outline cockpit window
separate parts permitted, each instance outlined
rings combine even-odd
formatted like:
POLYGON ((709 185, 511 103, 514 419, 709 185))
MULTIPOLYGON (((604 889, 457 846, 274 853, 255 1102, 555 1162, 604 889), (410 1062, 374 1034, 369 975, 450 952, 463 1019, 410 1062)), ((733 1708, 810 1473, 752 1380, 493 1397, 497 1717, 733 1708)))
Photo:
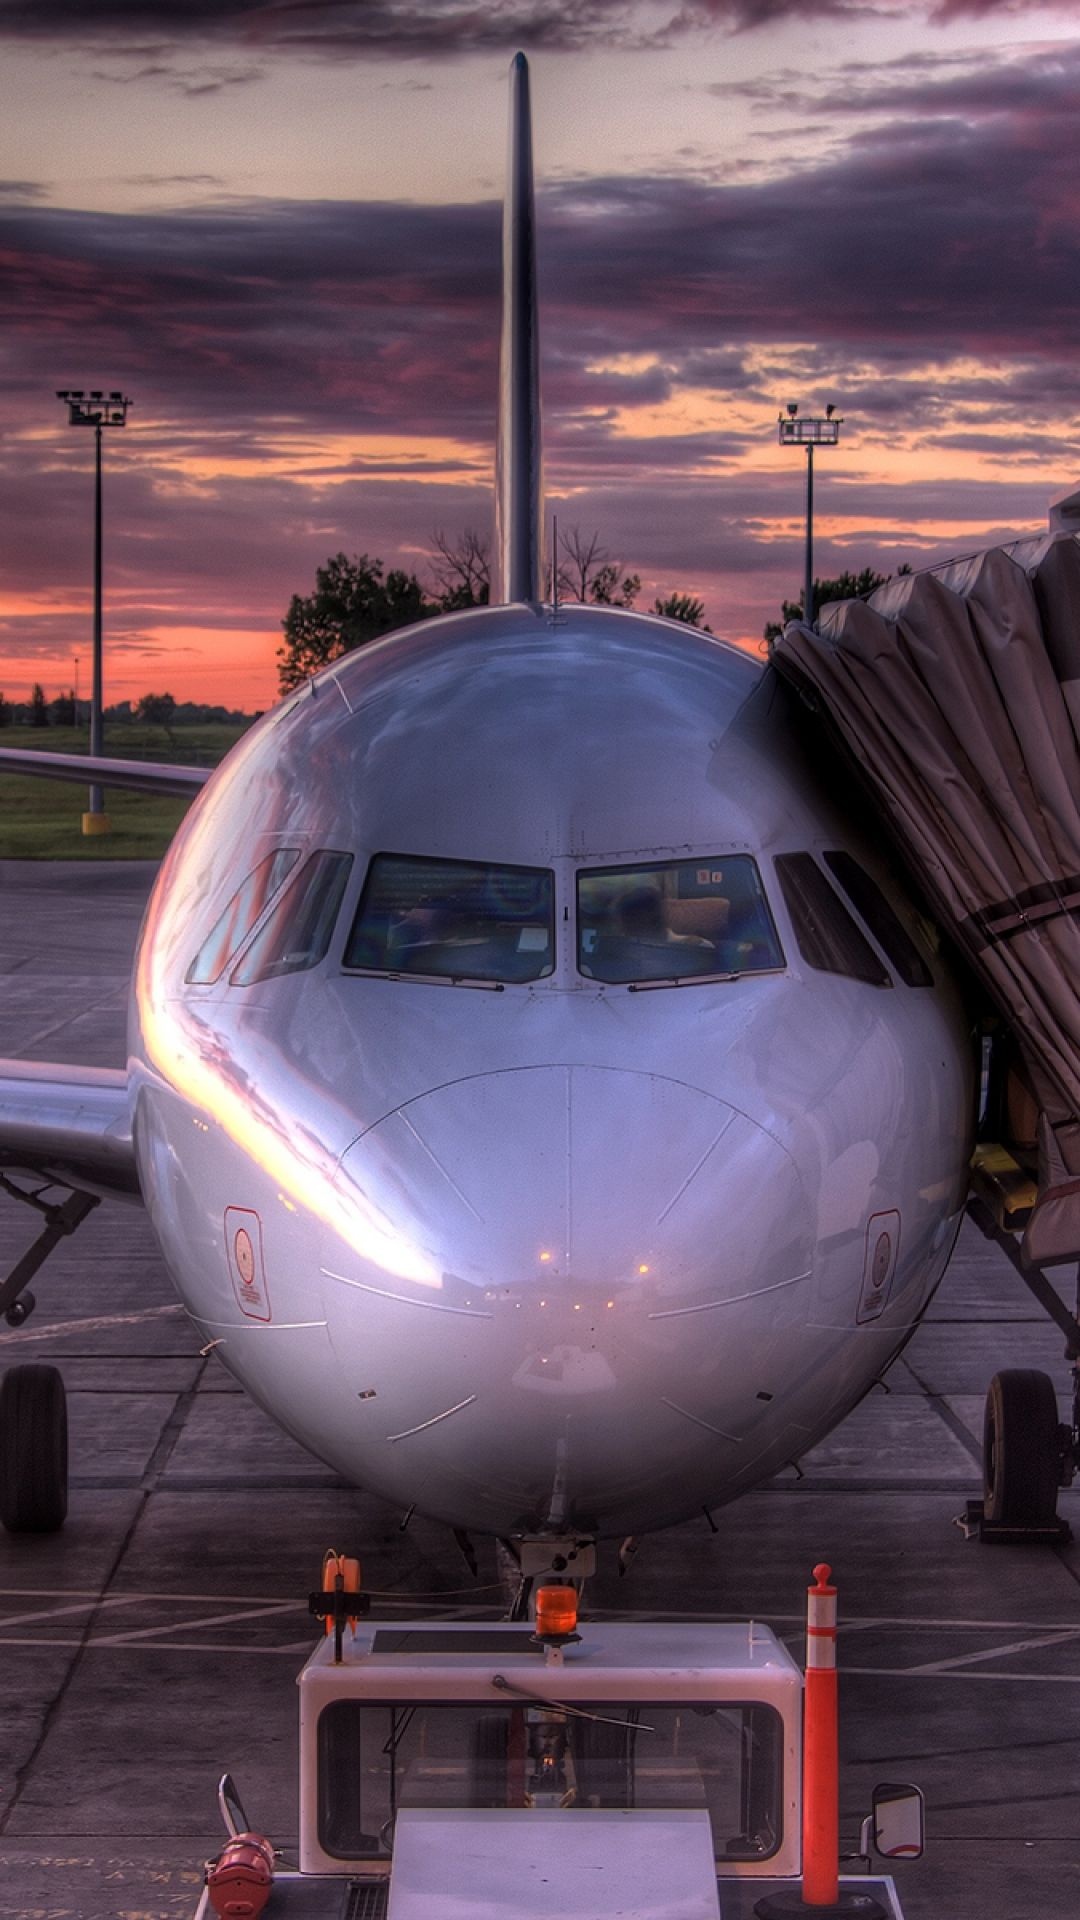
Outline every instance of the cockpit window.
POLYGON ((609 984, 748 973, 783 968, 784 958, 754 860, 743 854, 706 860, 583 871, 578 874, 578 966, 584 975, 609 984))
POLYGON ((299 858, 298 849, 279 849, 262 860, 233 895, 193 960, 186 974, 187 983, 200 985, 213 984, 221 977, 231 959, 254 927, 266 906, 299 858))
POLYGON ((554 880, 549 870, 379 853, 372 860, 344 956, 344 967, 371 972, 418 975, 508 983, 528 983, 551 973, 554 965, 554 880))
POLYGON ((892 987, 892 979, 811 854, 796 853, 777 856, 775 866, 802 957, 810 967, 879 986, 892 987))
POLYGON ((338 851, 320 850, 309 859, 288 886, 231 977, 233 984, 246 985, 315 966, 324 958, 336 923, 353 856, 338 851))
POLYGON ((825 861, 886 956, 908 987, 931 987, 934 983, 932 973, 908 932, 872 876, 846 851, 825 852, 825 861))

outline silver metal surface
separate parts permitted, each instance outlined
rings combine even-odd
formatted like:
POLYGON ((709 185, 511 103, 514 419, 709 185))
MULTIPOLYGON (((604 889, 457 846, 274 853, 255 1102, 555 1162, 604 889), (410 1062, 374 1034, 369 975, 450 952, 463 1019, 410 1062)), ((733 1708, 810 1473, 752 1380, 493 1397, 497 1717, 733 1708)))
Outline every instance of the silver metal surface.
POLYGON ((509 1913, 526 1920, 672 1920, 719 1920, 718 1892, 708 1813, 701 1810, 659 1811, 578 1809, 570 1816, 558 1810, 410 1809, 397 1815, 388 1920, 459 1920, 466 1912, 480 1920, 501 1920, 509 1913))
MULTIPOLYGON (((497 560, 506 605, 430 621, 348 654, 254 726, 199 792, 162 867, 143 927, 129 1028, 130 1123, 141 1189, 175 1285, 208 1346, 296 1440, 352 1481, 452 1524, 504 1534, 639 1535, 735 1497, 814 1445, 856 1405, 908 1337, 946 1266, 966 1193, 975 1083, 964 1012, 940 964, 933 989, 876 986, 806 966, 776 878, 776 856, 850 848, 914 924, 892 876, 838 810, 805 752, 779 680, 732 646, 676 623, 609 608, 541 608, 538 391, 527 64, 513 62, 497 560), (554 970, 527 984, 477 987, 348 971, 342 959, 370 860, 379 852, 548 869, 555 877, 554 970), (736 853, 757 861, 787 963, 783 969, 639 990, 586 977, 577 967, 576 876, 580 868, 723 859, 736 853), (242 973, 245 945, 211 985, 188 982, 192 962, 245 879, 276 849, 343 856, 352 866, 329 946, 316 963, 242 973)), ((40 1088, 6 1089, 8 1151, 41 1146, 40 1088)), ((112 1135, 76 1117, 81 1088, 56 1069, 46 1130, 112 1135)))
POLYGON ((503 300, 496 463, 495 537, 492 601, 497 603, 538 602, 542 597, 544 527, 534 202, 528 60, 519 52, 511 64, 508 170, 503 220, 503 300))
POLYGON ((711 637, 631 613, 577 608, 555 629, 537 611, 479 610, 401 633, 351 656, 253 729, 193 806, 160 875, 143 930, 130 1032, 134 1136, 143 1194, 181 1295, 222 1360, 304 1445, 353 1480, 456 1524, 502 1532, 645 1532, 737 1495, 813 1444, 859 1400, 909 1333, 946 1264, 965 1191, 973 1087, 965 1024, 952 988, 884 990, 804 966, 770 863, 776 852, 850 847, 897 890, 818 787, 774 676, 711 637), (344 972, 340 961, 370 855, 381 850, 551 867, 556 874, 558 955, 550 977, 495 992, 344 972), (574 878, 580 866, 738 852, 757 858, 787 958, 786 971, 644 993, 588 980, 575 969, 574 878), (327 957, 318 966, 247 986, 187 986, 188 965, 231 894, 270 848, 352 852, 350 885, 327 957), (873 1319, 861 1318, 874 1217, 900 1230, 890 1286, 873 1319))
POLYGON ((7 1060, 0 1071, 0 1165, 15 1164, 91 1190, 138 1196, 139 1191, 131 1136, 127 1076, 122 1070, 67 1066, 57 1068, 37 1063, 7 1060))

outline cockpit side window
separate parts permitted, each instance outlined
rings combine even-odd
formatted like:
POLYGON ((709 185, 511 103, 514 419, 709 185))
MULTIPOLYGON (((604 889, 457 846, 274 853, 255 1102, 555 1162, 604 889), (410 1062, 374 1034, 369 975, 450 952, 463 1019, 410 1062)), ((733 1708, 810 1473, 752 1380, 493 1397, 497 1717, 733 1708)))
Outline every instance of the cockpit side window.
POLYGON ((802 957, 810 967, 878 986, 892 987, 892 979, 814 858, 808 853, 780 854, 774 863, 802 957))
POLYGON ((554 878, 550 870, 381 853, 373 856, 344 956, 344 967, 360 971, 508 983, 527 983, 552 973, 554 966, 554 878))
POLYGON ((622 984, 768 971, 784 967, 784 957, 754 860, 747 855, 727 855, 686 862, 627 866, 581 871, 578 875, 578 967, 584 975, 605 983, 622 984))
POLYGON ((231 977, 233 985, 248 985, 315 966, 325 957, 340 909, 353 855, 328 849, 314 853, 290 883, 231 977))
POLYGON ((933 975, 908 932, 872 876, 846 851, 824 853, 825 863, 837 879, 860 916, 904 983, 910 987, 933 987, 933 975))
POLYGON ((185 977, 187 984, 208 985, 218 981, 228 965, 299 858, 299 849, 287 848, 275 851, 258 864, 231 898, 190 965, 185 977))

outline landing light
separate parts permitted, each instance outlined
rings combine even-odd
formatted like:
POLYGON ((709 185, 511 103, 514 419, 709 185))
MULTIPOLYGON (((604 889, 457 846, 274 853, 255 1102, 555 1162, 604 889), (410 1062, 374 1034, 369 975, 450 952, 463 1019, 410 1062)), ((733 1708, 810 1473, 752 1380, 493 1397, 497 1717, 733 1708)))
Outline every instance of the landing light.
POLYGON ((648 1264, 643 1263, 638 1266, 637 1270, 639 1275, 646 1275, 650 1272, 650 1268, 648 1264))

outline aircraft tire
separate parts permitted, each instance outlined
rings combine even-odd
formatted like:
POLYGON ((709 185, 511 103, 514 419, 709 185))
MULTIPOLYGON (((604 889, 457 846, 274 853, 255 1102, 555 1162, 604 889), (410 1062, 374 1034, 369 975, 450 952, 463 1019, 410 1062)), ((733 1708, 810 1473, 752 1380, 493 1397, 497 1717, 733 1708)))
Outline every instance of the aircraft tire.
POLYGON ((1041 1526, 1054 1523, 1060 1478, 1058 1410, 1051 1377, 1039 1370, 1009 1369, 995 1375, 988 1390, 985 1410, 983 1452, 984 1480, 984 1519, 1007 1526, 1041 1526))
POLYGON ((68 1505, 68 1441, 66 1396, 62 1377, 56 1368, 42 1364, 21 1364, 7 1369, 0 1384, 0 1523, 10 1533, 52 1533, 63 1527, 68 1505))

